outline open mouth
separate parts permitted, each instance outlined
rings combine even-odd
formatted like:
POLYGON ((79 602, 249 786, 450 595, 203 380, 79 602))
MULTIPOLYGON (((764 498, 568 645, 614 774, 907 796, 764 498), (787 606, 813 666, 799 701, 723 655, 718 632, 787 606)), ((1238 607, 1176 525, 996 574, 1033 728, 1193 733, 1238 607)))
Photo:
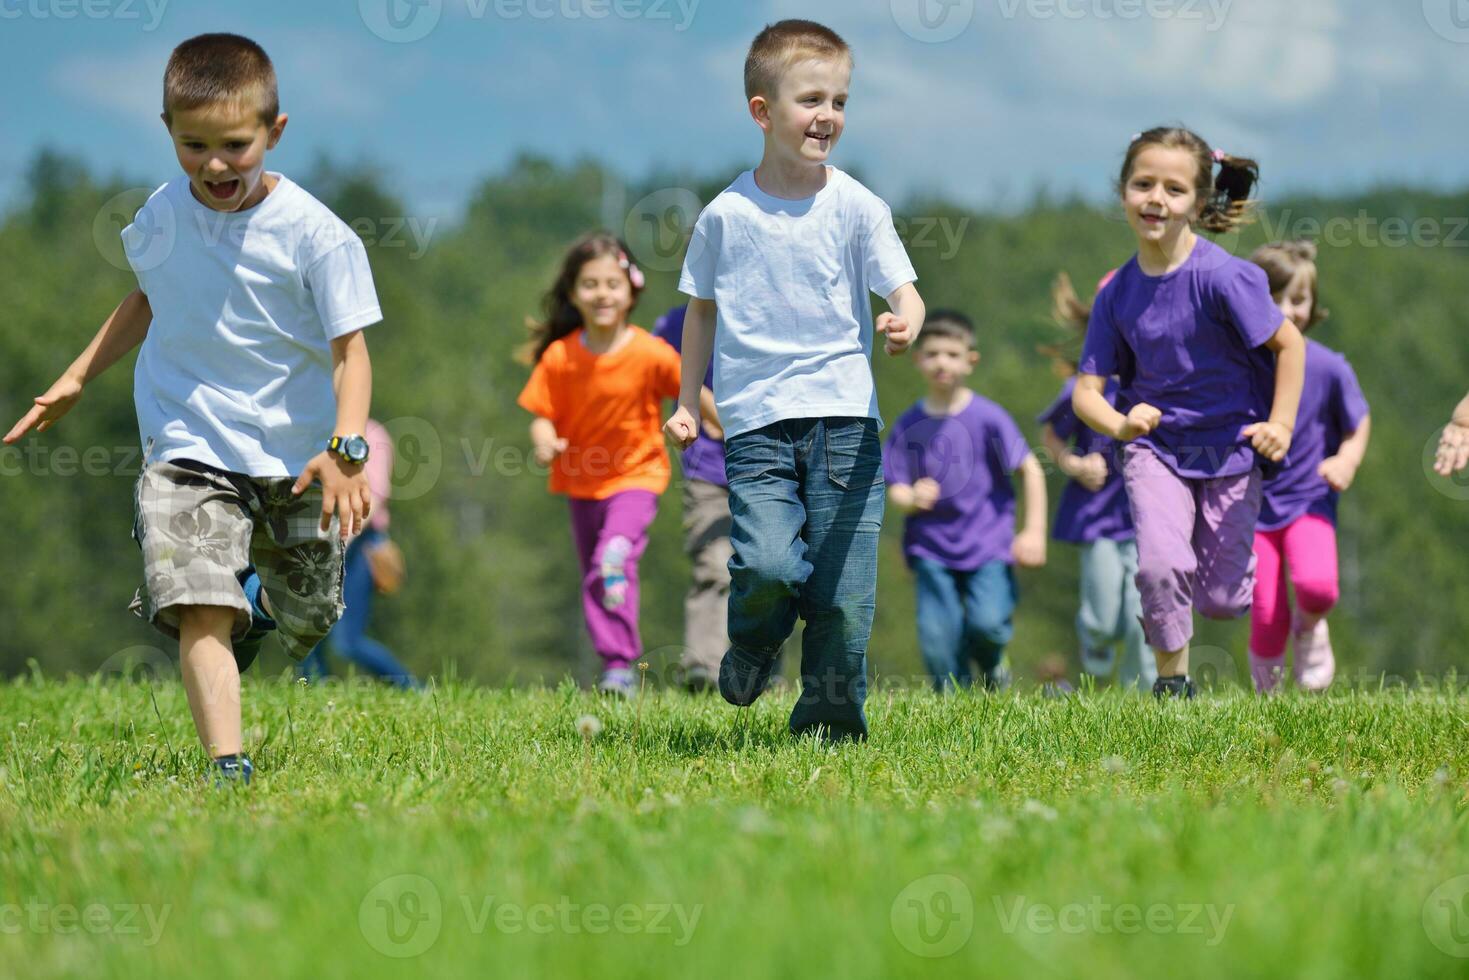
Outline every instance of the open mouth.
POLYGON ((810 132, 806 132, 805 136, 824 145, 828 144, 830 139, 830 134, 821 134, 810 132))
POLYGON ((239 178, 222 181, 205 181, 204 186, 211 198, 217 201, 227 201, 236 196, 241 183, 239 178))

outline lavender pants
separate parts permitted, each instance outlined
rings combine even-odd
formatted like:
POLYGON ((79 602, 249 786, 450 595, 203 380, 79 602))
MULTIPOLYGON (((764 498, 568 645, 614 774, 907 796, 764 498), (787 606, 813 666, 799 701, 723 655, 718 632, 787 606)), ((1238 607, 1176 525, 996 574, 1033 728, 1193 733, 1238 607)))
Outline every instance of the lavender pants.
POLYGON ((639 591, 638 562, 648 543, 647 530, 656 514, 657 496, 649 490, 627 490, 600 500, 570 498, 573 533, 582 570, 582 597, 584 613, 592 644, 607 669, 630 667, 642 654, 639 620, 639 591))
POLYGON ((1147 446, 1130 444, 1125 447, 1123 473, 1137 532, 1138 558, 1137 586, 1141 597, 1144 628, 1149 645, 1158 650, 1175 651, 1188 644, 1193 634, 1193 609, 1213 619, 1240 618, 1252 608, 1255 573, 1254 535, 1262 498, 1261 471, 1220 478, 1187 478, 1178 476, 1147 446))

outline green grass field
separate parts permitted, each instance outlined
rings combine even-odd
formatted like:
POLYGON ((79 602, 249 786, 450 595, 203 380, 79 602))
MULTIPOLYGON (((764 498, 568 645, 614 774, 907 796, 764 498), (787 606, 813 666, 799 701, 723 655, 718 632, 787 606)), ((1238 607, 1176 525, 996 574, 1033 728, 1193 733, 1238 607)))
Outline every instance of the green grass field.
POLYGON ((248 790, 216 790, 200 780, 201 764, 182 690, 175 682, 44 681, 31 676, 0 687, 0 977, 473 976, 1292 976, 1464 977, 1469 970, 1469 696, 1448 681, 1432 689, 1257 700, 1233 690, 1177 705, 1103 692, 1069 699, 876 691, 870 703, 871 742, 835 748, 786 736, 789 691, 740 712, 715 699, 649 692, 639 703, 609 703, 572 687, 514 692, 453 685, 414 695, 353 683, 309 688, 270 679, 246 681, 244 717, 257 777, 248 790), (603 730, 587 739, 577 729, 581 716, 596 715, 603 730))

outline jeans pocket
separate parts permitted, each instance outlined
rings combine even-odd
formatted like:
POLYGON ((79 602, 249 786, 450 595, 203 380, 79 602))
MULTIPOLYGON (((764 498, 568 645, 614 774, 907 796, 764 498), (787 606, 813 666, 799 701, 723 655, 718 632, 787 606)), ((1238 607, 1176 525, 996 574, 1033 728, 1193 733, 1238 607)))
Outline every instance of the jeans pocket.
POLYGON ((829 480, 842 490, 868 489, 881 481, 881 446, 878 438, 876 420, 868 418, 842 418, 824 420, 827 472, 829 480))
POLYGON ((725 442, 725 466, 727 480, 731 485, 761 475, 773 467, 776 461, 778 436, 776 424, 737 435, 725 442))

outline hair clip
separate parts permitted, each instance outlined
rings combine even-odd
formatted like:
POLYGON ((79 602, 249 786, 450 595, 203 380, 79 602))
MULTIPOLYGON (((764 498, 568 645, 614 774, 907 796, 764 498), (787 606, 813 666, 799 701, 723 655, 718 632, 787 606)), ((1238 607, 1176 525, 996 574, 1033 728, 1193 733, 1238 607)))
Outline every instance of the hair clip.
POLYGON ((1225 162, 1227 155, 1222 149, 1215 149, 1212 154, 1213 160, 1217 163, 1222 164, 1225 162))
POLYGON ((645 277, 636 264, 631 262, 626 252, 619 252, 619 266, 627 272, 630 283, 634 289, 642 289, 645 285, 645 277))
POLYGON ((1142 138, 1142 132, 1137 132, 1132 135, 1130 142, 1136 142, 1142 138))

